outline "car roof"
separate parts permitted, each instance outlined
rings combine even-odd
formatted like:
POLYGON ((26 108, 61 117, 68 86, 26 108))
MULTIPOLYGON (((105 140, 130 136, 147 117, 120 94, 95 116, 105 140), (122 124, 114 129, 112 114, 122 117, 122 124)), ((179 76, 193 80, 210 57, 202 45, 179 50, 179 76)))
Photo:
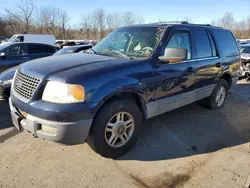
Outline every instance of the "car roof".
POLYGON ((228 29, 224 29, 220 27, 213 26, 209 24, 197 24, 189 23, 185 21, 180 21, 182 22, 176 21, 171 22, 166 21, 168 22, 160 22, 144 24, 133 25, 129 26, 124 26, 127 27, 171 27, 169 26, 175 27, 173 26, 180 27, 184 26, 187 27, 199 27, 213 29, 217 29, 226 30, 228 29))
POLYGON ((8 43, 9 45, 20 44, 24 44, 22 45, 28 44, 35 45, 39 44, 40 45, 45 45, 55 47, 55 46, 48 44, 42 43, 28 42, 16 42, 12 43, 8 43))

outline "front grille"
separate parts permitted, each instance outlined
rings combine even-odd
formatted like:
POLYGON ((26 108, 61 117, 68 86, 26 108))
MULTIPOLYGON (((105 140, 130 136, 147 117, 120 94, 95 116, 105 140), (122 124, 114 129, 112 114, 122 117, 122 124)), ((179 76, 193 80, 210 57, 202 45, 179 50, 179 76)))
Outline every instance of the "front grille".
POLYGON ((18 94, 27 99, 31 99, 40 81, 40 79, 34 78, 30 76, 24 74, 18 71, 16 74, 13 87, 14 87, 14 89, 18 94))

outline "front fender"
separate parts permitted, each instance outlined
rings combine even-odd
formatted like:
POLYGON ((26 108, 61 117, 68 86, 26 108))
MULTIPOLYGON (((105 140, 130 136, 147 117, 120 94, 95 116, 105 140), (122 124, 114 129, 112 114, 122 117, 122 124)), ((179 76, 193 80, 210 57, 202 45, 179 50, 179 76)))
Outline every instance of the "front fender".
POLYGON ((130 77, 125 77, 123 78, 119 78, 108 82, 104 84, 100 87, 96 89, 93 91, 91 91, 87 97, 87 101, 90 102, 96 102, 103 103, 112 97, 119 94, 124 93, 134 93, 138 95, 146 102, 151 95, 151 93, 150 91, 145 84, 138 80, 130 77))

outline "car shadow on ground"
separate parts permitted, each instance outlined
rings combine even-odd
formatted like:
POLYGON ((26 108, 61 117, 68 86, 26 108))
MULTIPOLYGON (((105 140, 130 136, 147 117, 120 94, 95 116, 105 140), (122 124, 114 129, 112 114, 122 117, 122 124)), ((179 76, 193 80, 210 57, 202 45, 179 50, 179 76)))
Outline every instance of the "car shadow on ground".
MULTIPOLYGON (((134 148, 129 152, 121 157, 117 158, 117 160, 132 160, 151 161, 171 159, 185 157, 200 154, 213 152, 225 148, 240 145, 249 142, 249 139, 236 129, 237 125, 233 125, 231 121, 228 121, 228 115, 238 108, 230 109, 234 104, 227 105, 221 110, 208 110, 196 104, 192 104, 164 114, 144 122, 143 125, 144 130, 140 140, 134 148)), ((234 117, 237 117, 236 113, 234 117)), ((239 119, 239 124, 241 123, 239 119)))
POLYGON ((13 126, 11 122, 10 112, 9 110, 9 106, 7 101, 0 101, 0 130, 12 127, 13 126))

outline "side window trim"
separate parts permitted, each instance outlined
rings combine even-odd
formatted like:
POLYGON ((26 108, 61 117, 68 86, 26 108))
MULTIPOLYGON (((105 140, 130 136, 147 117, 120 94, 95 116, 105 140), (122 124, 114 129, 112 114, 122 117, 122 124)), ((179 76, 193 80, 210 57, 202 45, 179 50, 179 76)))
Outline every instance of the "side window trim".
POLYGON ((215 41, 213 37, 209 31, 207 29, 206 32, 208 36, 211 48, 212 53, 212 57, 221 57, 219 55, 218 49, 215 43, 215 41), (213 47, 215 50, 215 54, 216 52, 215 56, 213 56, 213 47))

